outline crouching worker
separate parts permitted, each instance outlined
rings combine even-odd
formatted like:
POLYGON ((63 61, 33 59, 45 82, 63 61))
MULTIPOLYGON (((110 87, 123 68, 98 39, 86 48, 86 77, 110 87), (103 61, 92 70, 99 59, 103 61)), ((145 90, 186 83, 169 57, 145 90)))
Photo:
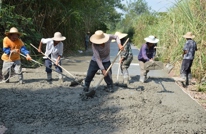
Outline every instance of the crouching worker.
POLYGON ((143 82, 144 83, 146 79, 147 81, 147 74, 149 71, 150 70, 145 70, 144 66, 146 62, 151 61, 149 62, 154 62, 154 58, 156 53, 155 46, 156 43, 158 43, 159 39, 158 39, 154 36, 150 36, 143 39, 147 42, 144 44, 143 44, 140 50, 138 57, 141 73, 140 76, 140 82, 143 82))
POLYGON ((108 69, 111 64, 110 59, 110 44, 113 39, 116 40, 120 50, 123 50, 124 48, 121 44, 119 37, 115 35, 111 35, 103 33, 103 31, 99 30, 98 30, 90 37, 90 42, 91 40, 92 44, 93 55, 89 65, 89 67, 86 78, 85 79, 85 84, 84 91, 87 92, 89 91, 89 87, 92 80, 98 70, 100 69, 103 75, 105 76, 104 79, 107 85, 107 87, 106 91, 109 92, 113 92, 113 86, 112 73, 111 68, 107 74, 106 75, 106 70, 108 69))
POLYGON ((55 32, 53 38, 42 38, 39 45, 38 50, 38 52, 42 52, 42 44, 46 44, 46 50, 44 60, 45 58, 45 63, 47 75, 47 81, 50 82, 52 81, 52 61, 56 63, 54 65, 56 70, 59 74, 59 81, 62 82, 63 82, 62 68, 59 66, 57 65, 61 65, 61 57, 63 54, 63 41, 67 38, 63 36, 62 35, 60 32, 55 32))
POLYGON ((20 84, 24 84, 22 71, 21 67, 20 52, 24 54, 25 55, 27 60, 31 60, 31 58, 29 54, 29 52, 26 48, 24 44, 20 38, 21 33, 17 31, 19 30, 13 26, 8 33, 7 31, 5 34, 6 36, 3 40, 3 52, 4 52, 1 58, 3 61, 3 66, 2 70, 3 82, 9 83, 9 80, 11 72, 11 68, 14 68, 15 73, 18 75, 18 80, 20 84))

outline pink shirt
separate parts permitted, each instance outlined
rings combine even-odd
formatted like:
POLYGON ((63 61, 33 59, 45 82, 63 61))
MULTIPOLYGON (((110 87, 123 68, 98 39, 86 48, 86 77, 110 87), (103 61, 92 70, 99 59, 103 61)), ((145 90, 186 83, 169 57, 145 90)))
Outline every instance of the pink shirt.
POLYGON ((109 40, 106 42, 104 47, 103 47, 100 45, 96 44, 92 44, 93 53, 92 60, 97 62, 98 65, 101 70, 104 70, 105 69, 102 63, 102 62, 106 62, 110 61, 110 44, 113 39, 115 39, 117 43, 118 44, 116 45, 121 44, 119 37, 115 35, 109 35, 109 40))

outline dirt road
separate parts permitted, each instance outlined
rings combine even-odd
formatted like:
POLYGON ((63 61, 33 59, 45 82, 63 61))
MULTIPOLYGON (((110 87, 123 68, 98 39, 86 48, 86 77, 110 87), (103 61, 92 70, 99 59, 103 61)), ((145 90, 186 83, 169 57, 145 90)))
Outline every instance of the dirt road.
MULTIPOLYGON (((206 133, 206 111, 186 94, 175 84, 174 80, 168 77, 153 77, 143 84, 139 82, 139 75, 131 76, 131 84, 130 88, 124 88, 115 86, 115 93, 108 93, 104 91, 104 81, 98 89, 95 97, 86 101, 82 101, 79 96, 82 91, 82 87, 79 85, 75 87, 69 87, 71 80, 66 78, 63 84, 58 83, 57 75, 54 71, 53 76, 54 80, 51 84, 46 81, 46 74, 44 71, 44 66, 24 74, 26 84, 19 85, 16 78, 12 78, 10 83, 0 85, 0 125, 4 125, 7 129, 5 134, 140 134, 146 134, 150 133, 155 134, 176 133, 187 134, 202 134, 206 133)), ((86 55, 82 54, 78 56, 69 57, 64 59, 62 66, 76 74, 80 73, 83 78, 86 71, 91 57, 90 52, 86 55)), ((100 75, 96 75, 91 87, 95 87, 96 84, 101 76, 100 75)))

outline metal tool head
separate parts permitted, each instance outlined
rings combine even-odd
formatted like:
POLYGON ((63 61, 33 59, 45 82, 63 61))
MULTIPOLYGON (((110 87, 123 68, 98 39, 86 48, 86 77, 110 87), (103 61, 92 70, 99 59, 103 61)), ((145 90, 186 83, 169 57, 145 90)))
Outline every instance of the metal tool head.
POLYGON ((71 86, 73 87, 77 85, 81 85, 81 84, 84 79, 77 79, 73 81, 72 81, 70 85, 71 86))
POLYGON ((86 96, 89 97, 93 98, 96 92, 93 88, 91 91, 90 89, 90 91, 85 93, 86 96))
POLYGON ((173 65, 168 63, 168 64, 165 65, 165 70, 168 72, 166 73, 170 73, 174 67, 173 65))

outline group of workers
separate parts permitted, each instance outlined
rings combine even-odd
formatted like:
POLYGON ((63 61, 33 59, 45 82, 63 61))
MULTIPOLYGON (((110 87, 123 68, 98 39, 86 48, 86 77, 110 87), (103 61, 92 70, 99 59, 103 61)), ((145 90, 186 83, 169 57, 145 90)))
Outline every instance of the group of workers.
MULTIPOLYGON (((125 42, 127 34, 117 32, 114 34, 106 34, 101 30, 97 30, 90 38, 87 32, 87 40, 85 50, 87 50, 88 44, 88 38, 92 45, 93 55, 90 62, 86 77, 84 81, 84 87, 83 91, 88 92, 90 87, 91 82, 98 70, 101 70, 102 74, 107 85, 106 92, 113 92, 112 70, 107 70, 111 64, 110 57, 110 43, 115 40, 118 46, 120 53, 121 59, 120 57, 121 70, 123 75, 124 81, 128 86, 129 82, 129 76, 128 69, 133 59, 133 56, 130 43, 127 43, 123 48, 123 43, 125 42)), ((2 74, 3 78, 3 82, 8 83, 10 78, 11 68, 14 68, 15 72, 18 76, 19 83, 24 84, 23 77, 21 66, 20 53, 23 53, 26 57, 27 60, 32 60, 29 54, 29 52, 20 38, 21 34, 16 27, 12 27, 9 32, 4 33, 6 36, 3 40, 3 54, 1 58, 3 61, 2 74)), ((46 48, 44 60, 45 62, 47 76, 47 80, 50 81, 52 80, 52 64, 54 64, 56 70, 59 74, 59 81, 63 81, 62 69, 60 65, 61 65, 61 58, 63 54, 63 42, 66 38, 59 32, 55 32, 54 37, 50 38, 42 38, 39 44, 38 51, 42 53, 42 45, 46 43, 46 48)), ((141 71, 140 78, 140 82, 145 82, 147 79, 147 75, 150 70, 146 70, 144 66, 146 62, 154 62, 156 51, 155 47, 159 41, 155 36, 150 35, 144 39, 146 43, 141 46, 138 56, 139 63, 141 71)), ((183 60, 181 68, 181 76, 186 80, 186 84, 189 85, 189 79, 191 75, 191 68, 197 47, 196 42, 192 39, 195 37, 190 31, 182 37, 186 38, 186 42, 183 49, 183 60)))

